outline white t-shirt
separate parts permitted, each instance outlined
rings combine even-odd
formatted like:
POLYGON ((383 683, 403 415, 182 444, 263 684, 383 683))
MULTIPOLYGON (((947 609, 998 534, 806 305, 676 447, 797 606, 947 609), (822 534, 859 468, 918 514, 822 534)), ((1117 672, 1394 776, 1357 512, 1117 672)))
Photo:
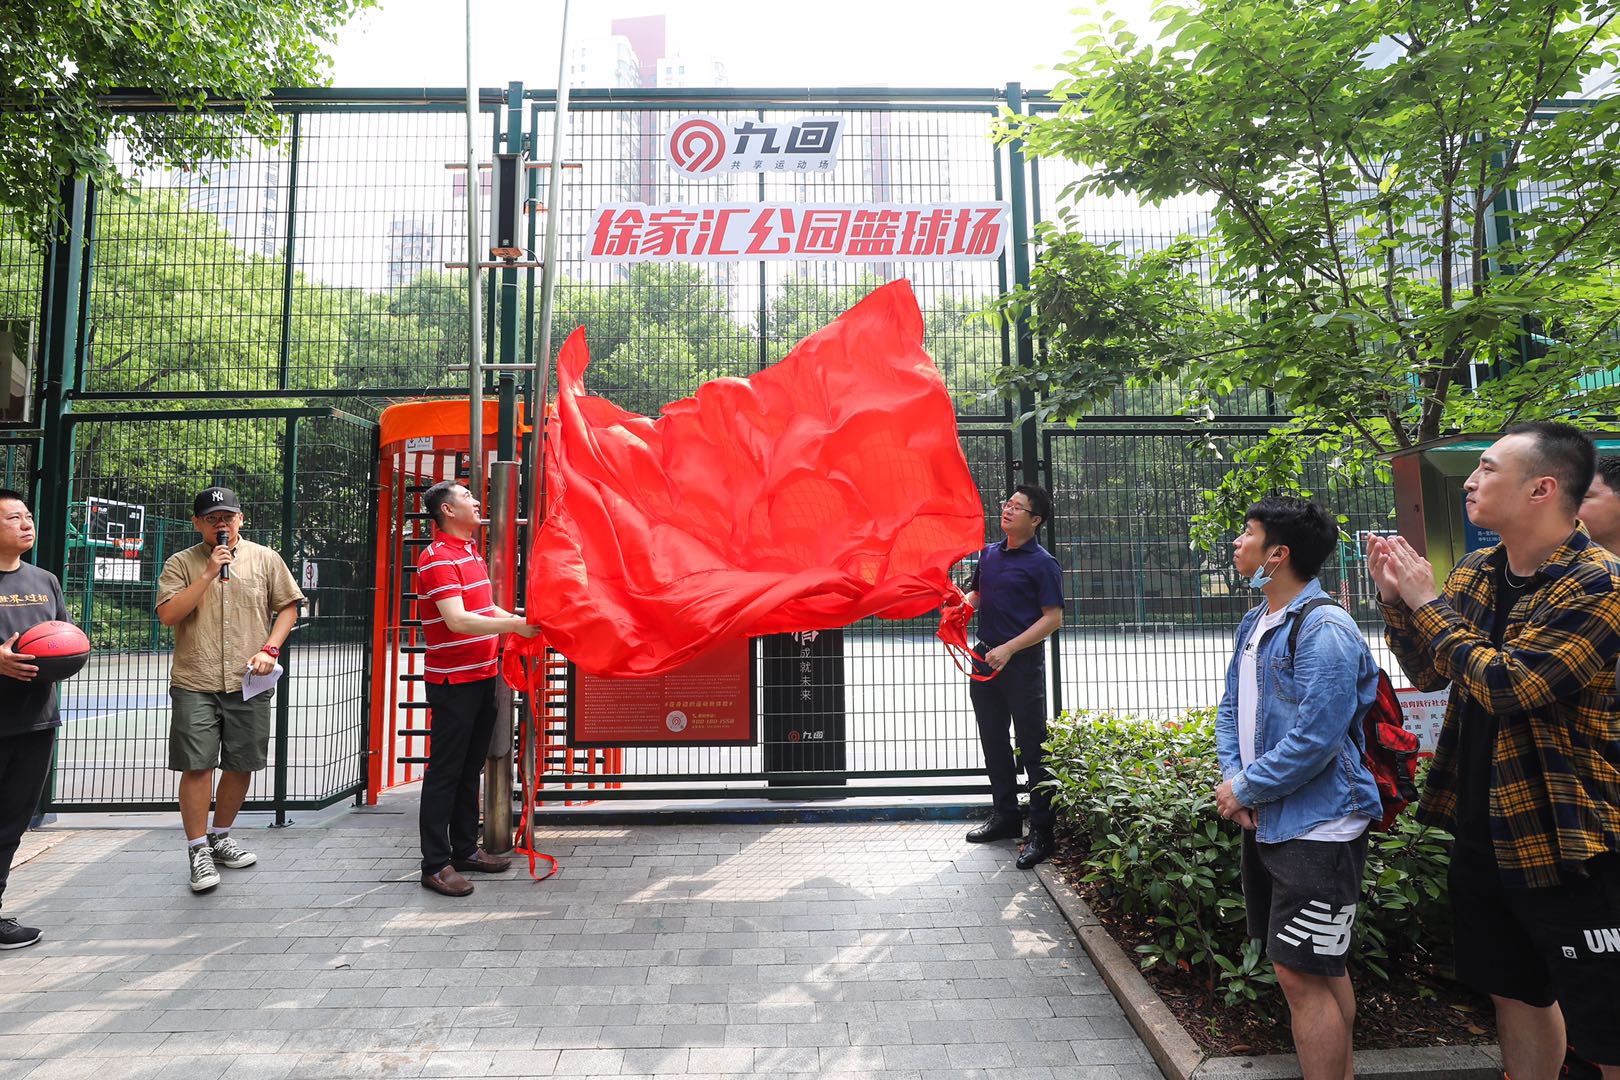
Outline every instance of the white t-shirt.
MULTIPOLYGON (((1246 768, 1255 760, 1255 738, 1258 700, 1257 659, 1258 647, 1268 631, 1283 624, 1289 612, 1286 608, 1263 615, 1255 626, 1243 648, 1239 664, 1237 715, 1238 738, 1242 765, 1246 768)), ((1339 819, 1322 823, 1296 839, 1320 841, 1344 841, 1356 839, 1367 829, 1370 819, 1363 814, 1350 814, 1339 819)))

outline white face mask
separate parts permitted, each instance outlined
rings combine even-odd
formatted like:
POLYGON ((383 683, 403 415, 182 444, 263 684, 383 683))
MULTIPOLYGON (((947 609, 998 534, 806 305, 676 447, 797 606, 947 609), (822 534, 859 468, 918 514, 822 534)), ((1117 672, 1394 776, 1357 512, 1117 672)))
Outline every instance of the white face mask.
POLYGON ((1274 579, 1271 575, 1266 573, 1266 569, 1272 561, 1269 556, 1261 566, 1251 576, 1247 584, 1255 590, 1261 590, 1274 579))

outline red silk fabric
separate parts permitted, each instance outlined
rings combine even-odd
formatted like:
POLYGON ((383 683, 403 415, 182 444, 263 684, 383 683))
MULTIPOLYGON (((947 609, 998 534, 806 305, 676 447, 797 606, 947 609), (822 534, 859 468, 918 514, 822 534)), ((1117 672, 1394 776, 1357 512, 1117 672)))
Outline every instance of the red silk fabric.
POLYGON ((571 335, 558 356, 557 420, 547 444, 548 511, 529 558, 526 612, 548 643, 584 670, 600 676, 649 676, 670 670, 722 640, 769 633, 841 627, 864 617, 909 618, 932 611, 959 592, 946 576, 953 563, 982 546, 984 511, 958 440, 953 402, 923 343, 923 321, 909 283, 899 280, 878 289, 768 369, 746 378, 716 378, 649 419, 587 393, 581 380, 589 359, 582 330, 571 335))

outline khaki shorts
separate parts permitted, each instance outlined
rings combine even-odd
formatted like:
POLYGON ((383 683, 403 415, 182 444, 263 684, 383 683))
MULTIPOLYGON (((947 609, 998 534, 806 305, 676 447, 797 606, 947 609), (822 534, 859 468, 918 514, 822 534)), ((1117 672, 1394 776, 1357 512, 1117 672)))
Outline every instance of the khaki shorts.
POLYGON ((240 692, 200 692, 171 686, 170 695, 172 704, 168 767, 175 772, 220 768, 227 771, 253 772, 265 769, 272 726, 272 691, 267 691, 245 702, 240 692))

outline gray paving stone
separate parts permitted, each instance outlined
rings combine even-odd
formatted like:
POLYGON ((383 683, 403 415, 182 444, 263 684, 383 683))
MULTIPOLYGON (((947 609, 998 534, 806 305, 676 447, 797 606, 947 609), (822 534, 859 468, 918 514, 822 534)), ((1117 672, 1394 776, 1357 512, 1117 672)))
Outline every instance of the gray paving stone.
POLYGON ((689 1052, 688 1048, 673 1048, 660 1047, 626 1049, 620 1066, 626 1074, 654 1076, 661 1075, 684 1075, 688 1073, 689 1052))
POLYGON ((688 1067, 693 1073, 746 1073, 753 1070, 755 1049, 742 1047, 694 1047, 689 1050, 688 1067))
POLYGON ((552 1076, 561 1052, 557 1050, 498 1050, 493 1053, 491 1061, 484 1074, 488 1076, 504 1076, 533 1077, 552 1076))
POLYGON ((1011 850, 981 851, 963 843, 961 822, 603 828, 571 825, 547 830, 546 847, 564 861, 564 873, 538 886, 517 874, 485 879, 465 902, 436 897, 417 887, 410 816, 366 810, 328 817, 310 828, 253 834, 261 865, 230 877, 213 897, 193 898, 183 890, 171 827, 52 831, 54 846, 15 872, 8 891, 54 929, 38 953, 0 960, 0 1078, 188 1076, 237 1080, 452 1075, 684 1078, 793 1075, 878 1080, 1147 1080, 1158 1074, 1036 880, 1011 868, 1011 850), (234 1031, 228 1052, 198 1037, 221 1027, 234 1031))

